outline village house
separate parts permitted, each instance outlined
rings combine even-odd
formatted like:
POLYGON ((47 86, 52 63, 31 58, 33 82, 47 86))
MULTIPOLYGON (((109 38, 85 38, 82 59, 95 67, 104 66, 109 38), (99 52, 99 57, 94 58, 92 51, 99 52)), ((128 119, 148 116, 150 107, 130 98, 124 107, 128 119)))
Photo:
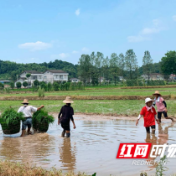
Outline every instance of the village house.
POLYGON ((55 82, 62 81, 60 82, 65 81, 67 82, 68 80, 68 73, 62 70, 47 70, 46 72, 42 73, 43 72, 31 71, 25 71, 20 75, 18 80, 15 83, 15 88, 17 82, 21 82, 22 85, 24 81, 28 82, 28 85, 31 86, 34 82, 35 80, 39 80, 37 81, 41 82, 43 81, 47 83, 51 83, 53 84, 55 82), (27 74, 31 74, 31 75, 28 79, 26 76, 27 74))
POLYGON ((76 78, 72 78, 69 80, 73 83, 77 83, 80 82, 80 79, 76 78))
POLYGON ((158 73, 152 73, 149 75, 144 74, 140 76, 142 77, 141 78, 145 80, 149 80, 147 79, 152 80, 164 80, 164 76, 162 74, 158 73), (149 76, 149 78, 147 77, 149 76))

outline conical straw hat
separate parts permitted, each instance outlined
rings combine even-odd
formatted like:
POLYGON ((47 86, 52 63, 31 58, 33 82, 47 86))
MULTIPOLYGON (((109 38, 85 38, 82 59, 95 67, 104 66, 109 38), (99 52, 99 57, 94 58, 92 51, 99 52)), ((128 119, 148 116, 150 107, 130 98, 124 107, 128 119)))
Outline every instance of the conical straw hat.
POLYGON ((162 95, 158 92, 160 91, 154 91, 156 92, 152 95, 160 95, 160 96, 162 95))
POLYGON ((74 101, 70 98, 72 97, 67 96, 65 100, 62 102, 67 103, 73 103, 74 101))
POLYGON ((29 104, 28 100, 27 99, 23 99, 25 100, 20 104, 29 104))

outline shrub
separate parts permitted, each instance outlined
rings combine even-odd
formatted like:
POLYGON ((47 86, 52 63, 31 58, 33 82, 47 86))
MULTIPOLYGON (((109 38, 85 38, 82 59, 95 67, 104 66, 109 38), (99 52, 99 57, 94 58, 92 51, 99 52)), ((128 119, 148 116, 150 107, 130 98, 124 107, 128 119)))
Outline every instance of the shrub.
POLYGON ((45 96, 45 92, 44 88, 39 87, 38 92, 38 97, 44 97, 45 96))
POLYGON ((10 82, 10 85, 11 89, 14 89, 15 85, 14 86, 14 82, 10 82))
POLYGON ((17 82, 16 85, 17 88, 21 88, 21 82, 17 82))
POLYGON ((59 89, 59 83, 58 82, 54 82, 53 85, 53 87, 54 91, 58 91, 59 89))
POLYGON ((23 82, 23 86, 26 87, 28 86, 28 84, 25 80, 25 82, 23 82))

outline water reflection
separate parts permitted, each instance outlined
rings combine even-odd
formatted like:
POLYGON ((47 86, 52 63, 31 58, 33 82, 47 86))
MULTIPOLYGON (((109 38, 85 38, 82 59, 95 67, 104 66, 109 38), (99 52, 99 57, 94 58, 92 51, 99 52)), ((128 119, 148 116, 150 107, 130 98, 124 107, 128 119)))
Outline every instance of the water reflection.
POLYGON ((71 143, 71 139, 69 138, 63 138, 63 142, 61 146, 60 148, 59 146, 60 160, 62 163, 62 167, 67 168, 67 170, 73 170, 75 169, 76 159, 76 155, 75 157, 76 149, 74 144, 74 147, 71 143))

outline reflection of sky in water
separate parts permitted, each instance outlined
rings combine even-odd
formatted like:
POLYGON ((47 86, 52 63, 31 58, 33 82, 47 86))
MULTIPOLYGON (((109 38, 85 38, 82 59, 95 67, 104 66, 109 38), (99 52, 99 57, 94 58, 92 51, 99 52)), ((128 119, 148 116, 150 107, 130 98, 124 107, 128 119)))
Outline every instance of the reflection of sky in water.
MULTIPOLYGON (((0 136, 1 143, 0 146, 0 152, 1 158, 27 162, 48 168, 55 167, 59 169, 81 171, 90 174, 97 172, 99 176, 104 176, 112 174, 115 175, 139 175, 140 171, 146 170, 153 174, 156 170, 151 166, 135 166, 131 164, 133 160, 125 159, 117 160, 116 156, 118 148, 120 142, 149 142, 155 144, 162 144, 166 143, 170 144, 175 143, 176 129, 175 124, 171 126, 170 120, 164 121, 161 126, 157 126, 156 133, 156 137, 152 136, 146 136, 145 128, 143 126, 142 118, 137 128, 135 125, 135 121, 120 120, 102 121, 76 121, 77 129, 71 131, 71 138, 69 139, 59 137, 62 131, 61 127, 57 125, 57 122, 50 126, 48 133, 31 135, 23 138, 19 137, 20 134, 12 135, 11 138, 2 134, 0 136)), ((173 159, 167 165, 170 169, 169 174, 176 172, 176 171, 173 159)))

